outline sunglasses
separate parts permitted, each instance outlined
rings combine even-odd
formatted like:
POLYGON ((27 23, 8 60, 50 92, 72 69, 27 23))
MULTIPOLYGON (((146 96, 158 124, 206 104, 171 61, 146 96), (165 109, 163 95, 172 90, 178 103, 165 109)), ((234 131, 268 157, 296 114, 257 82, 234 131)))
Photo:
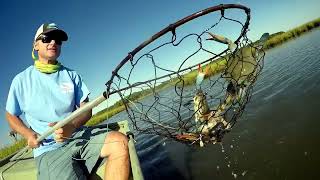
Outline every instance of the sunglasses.
POLYGON ((44 43, 50 43, 53 39, 57 45, 61 45, 62 44, 62 40, 59 39, 59 38, 52 36, 42 35, 38 37, 37 40, 40 40, 44 43))

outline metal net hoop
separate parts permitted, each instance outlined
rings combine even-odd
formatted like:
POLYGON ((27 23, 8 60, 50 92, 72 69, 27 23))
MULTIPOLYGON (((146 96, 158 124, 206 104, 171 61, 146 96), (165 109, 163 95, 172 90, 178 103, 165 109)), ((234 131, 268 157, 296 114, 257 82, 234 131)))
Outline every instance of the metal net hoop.
POLYGON ((140 133, 153 134, 166 137, 189 144, 197 144, 214 143, 222 140, 223 136, 230 131, 242 114, 251 96, 253 86, 263 67, 264 52, 260 42, 251 42, 246 35, 249 26, 250 16, 250 9, 241 5, 228 4, 211 7, 188 16, 166 27, 141 44, 126 56, 114 70, 110 79, 106 84, 107 88, 106 97, 116 93, 120 99, 112 106, 125 109, 134 129, 140 133), (200 18, 212 14, 219 15, 215 22, 199 27, 196 22, 196 29, 186 33, 182 28, 187 24, 191 24, 200 18), (223 22, 236 24, 240 29, 237 36, 230 38, 227 35, 215 32, 223 22), (227 11, 241 11, 245 18, 241 20, 227 16, 227 11), (209 45, 214 42, 219 44, 223 49, 214 49, 209 45), (182 51, 180 58, 170 52, 177 53, 182 51), (167 61, 168 57, 174 57, 173 61, 167 61), (180 46, 184 46, 188 43, 186 47, 179 49, 180 46))

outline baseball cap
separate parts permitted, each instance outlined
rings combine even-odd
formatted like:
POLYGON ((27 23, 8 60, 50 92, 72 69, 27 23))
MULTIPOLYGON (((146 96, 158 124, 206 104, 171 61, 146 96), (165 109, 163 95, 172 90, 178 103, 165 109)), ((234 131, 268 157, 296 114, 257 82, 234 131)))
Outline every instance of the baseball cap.
POLYGON ((38 37, 42 34, 50 35, 49 34, 59 37, 60 39, 61 37, 61 41, 66 41, 68 40, 68 36, 66 32, 58 28, 58 26, 54 23, 48 23, 50 24, 45 23, 47 24, 42 24, 38 29, 35 35, 34 40, 35 41, 36 41, 38 37))

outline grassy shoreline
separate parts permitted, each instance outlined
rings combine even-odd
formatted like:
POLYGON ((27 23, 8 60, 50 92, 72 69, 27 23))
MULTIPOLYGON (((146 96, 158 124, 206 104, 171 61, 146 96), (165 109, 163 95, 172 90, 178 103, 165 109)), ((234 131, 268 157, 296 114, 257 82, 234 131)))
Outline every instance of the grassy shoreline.
POLYGON ((25 139, 21 139, 16 142, 12 144, 1 148, 0 151, 0 160, 7 157, 8 156, 9 156, 26 146, 27 144, 25 139))
MULTIPOLYGON (((271 49, 286 42, 296 38, 310 31, 319 27, 320 25, 320 17, 314 20, 297 27, 286 32, 279 32, 271 35, 264 45, 265 50, 271 49)), ((104 121, 104 120, 113 116, 124 110, 125 110, 125 106, 120 101, 106 109, 99 112, 92 116, 92 118, 85 124, 89 126, 96 125, 104 121)), ((0 160, 8 156, 21 149, 26 145, 26 139, 22 139, 11 145, 9 145, 0 148, 0 160)), ((205 71, 207 71, 208 75, 209 76, 213 75, 220 71, 224 69, 226 63, 225 59, 222 58, 214 63, 209 64, 204 67, 205 71)), ((197 74, 197 70, 195 70, 183 76, 184 85, 191 85, 195 83, 197 74)), ((134 101, 142 98, 151 94, 151 92, 137 92, 132 94, 132 97, 130 97, 130 100, 134 101)), ((165 83, 157 87, 157 92, 163 89, 171 86, 174 84, 179 83, 177 78, 175 81, 165 83)))
POLYGON ((264 48, 265 50, 273 48, 284 43, 288 41, 296 38, 308 32, 319 27, 320 25, 320 18, 318 18, 314 20, 299 26, 286 32, 280 32, 276 33, 269 38, 264 45, 264 48))

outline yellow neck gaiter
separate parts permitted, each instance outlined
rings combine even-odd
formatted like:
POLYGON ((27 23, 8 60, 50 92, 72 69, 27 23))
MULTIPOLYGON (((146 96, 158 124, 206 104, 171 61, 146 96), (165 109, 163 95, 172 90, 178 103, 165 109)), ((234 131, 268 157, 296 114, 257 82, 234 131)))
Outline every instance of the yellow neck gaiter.
POLYGON ((36 68, 38 70, 43 73, 45 73, 49 74, 57 72, 61 67, 62 66, 60 62, 57 62, 57 64, 45 64, 37 59, 34 54, 34 48, 32 51, 32 57, 34 60, 34 65, 36 68))

